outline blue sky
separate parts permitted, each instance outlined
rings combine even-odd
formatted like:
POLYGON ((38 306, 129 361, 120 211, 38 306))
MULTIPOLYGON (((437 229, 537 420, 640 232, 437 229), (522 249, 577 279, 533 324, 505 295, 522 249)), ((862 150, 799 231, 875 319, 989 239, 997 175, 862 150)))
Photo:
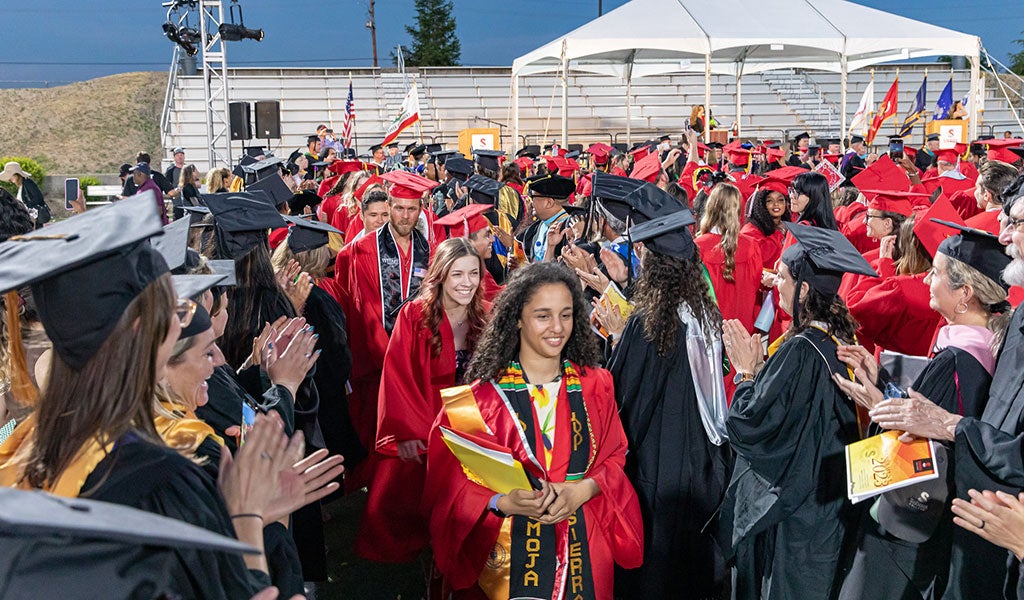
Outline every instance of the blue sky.
MULTIPOLYGON (((3 34, 0 38, 0 88, 52 85, 128 71, 167 70, 172 48, 160 29, 166 11, 157 0, 33 0, 26 2, 5 1, 3 34)), ((368 0, 241 0, 247 27, 263 27, 266 36, 262 43, 247 41, 229 44, 228 63, 234 66, 370 66, 372 53, 369 32, 366 27, 368 0)), ((508 65, 516 57, 598 16, 598 0, 454 0, 463 65, 508 65)), ((1022 48, 1012 41, 1024 36, 1024 2, 1017 0, 855 0, 860 4, 981 36, 985 46, 996 59, 1007 63, 1007 55, 1022 48)), ((388 66, 390 49, 400 43, 410 43, 403 27, 413 21, 413 0, 376 0, 379 56, 382 66, 388 66)), ((605 13, 623 4, 627 0, 603 0, 605 13)))

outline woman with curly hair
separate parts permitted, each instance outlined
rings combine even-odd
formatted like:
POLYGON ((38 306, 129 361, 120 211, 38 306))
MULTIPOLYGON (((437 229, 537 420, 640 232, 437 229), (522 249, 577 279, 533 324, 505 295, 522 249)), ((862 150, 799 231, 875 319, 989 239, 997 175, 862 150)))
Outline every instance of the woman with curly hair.
POLYGON ((722 368, 721 317, 703 272, 700 256, 686 226, 694 220, 685 209, 665 225, 652 221, 634 227, 630 233, 633 240, 646 240, 641 273, 633 298, 638 308, 630 317, 609 362, 623 425, 630 445, 625 470, 639 495, 645 531, 644 563, 641 568, 624 572, 617 580, 619 598, 720 598, 728 575, 723 556, 707 523, 714 522, 727 485, 732 462, 724 430, 726 407, 722 368))
POLYGON ((484 300, 481 286, 482 258, 465 238, 453 238, 439 244, 415 300, 406 304, 400 311, 385 355, 378 404, 376 466, 356 544, 357 551, 362 557, 385 562, 407 562, 415 559, 429 541, 425 517, 419 506, 426 470, 423 458, 430 429, 442 405, 440 389, 464 383, 466 369, 477 341, 486 323, 489 306, 484 300))
POLYGON ((623 471, 627 444, 616 409, 611 375, 596 366, 600 350, 588 324, 589 311, 577 275, 558 263, 537 263, 515 270, 493 308, 493 318, 484 331, 466 376, 473 384, 444 391, 444 407, 430 432, 424 505, 430 512, 430 534, 437 566, 457 598, 555 598, 571 593, 574 598, 611 599, 615 564, 632 569, 641 563, 643 530, 636 495, 623 471), (524 467, 533 484, 493 491, 475 474, 466 470, 442 440, 443 428, 481 445, 508 453, 524 467))
POLYGON ((858 421, 853 403, 831 378, 835 372, 849 379, 847 367, 837 359, 837 347, 853 342, 856 325, 837 293, 844 272, 873 273, 856 249, 837 231, 795 224, 788 228, 797 241, 783 252, 776 281, 782 309, 792 316, 791 326, 777 343, 771 345, 767 362, 763 361, 760 335, 750 336, 738 321, 726 321, 723 326, 724 345, 738 377, 727 422, 728 440, 736 454, 736 466, 723 506, 723 520, 731 530, 732 550, 735 557, 734 598, 830 598, 837 585, 841 549, 857 518, 847 501, 843 461, 845 446, 859 439, 858 421))

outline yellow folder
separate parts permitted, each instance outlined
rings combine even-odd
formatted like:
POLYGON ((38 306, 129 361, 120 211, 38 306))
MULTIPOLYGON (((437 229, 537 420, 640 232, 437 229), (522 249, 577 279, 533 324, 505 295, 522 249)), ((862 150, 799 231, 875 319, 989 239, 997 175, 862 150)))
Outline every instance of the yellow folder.
POLYGON ((464 437, 449 429, 441 427, 441 433, 445 443, 462 464, 468 478, 498 493, 507 494, 514 489, 531 490, 531 485, 522 464, 509 453, 485 447, 464 437))

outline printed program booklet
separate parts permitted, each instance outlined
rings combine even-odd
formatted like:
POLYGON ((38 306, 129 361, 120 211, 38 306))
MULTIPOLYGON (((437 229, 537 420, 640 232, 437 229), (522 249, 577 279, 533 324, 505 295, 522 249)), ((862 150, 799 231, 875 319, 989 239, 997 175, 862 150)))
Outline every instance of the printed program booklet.
POLYGON ((940 477, 936 465, 934 444, 931 440, 919 438, 907 443, 898 440, 902 432, 896 431, 887 431, 881 434, 851 444, 846 447, 846 456, 848 487, 848 497, 854 504, 882 493, 940 477))

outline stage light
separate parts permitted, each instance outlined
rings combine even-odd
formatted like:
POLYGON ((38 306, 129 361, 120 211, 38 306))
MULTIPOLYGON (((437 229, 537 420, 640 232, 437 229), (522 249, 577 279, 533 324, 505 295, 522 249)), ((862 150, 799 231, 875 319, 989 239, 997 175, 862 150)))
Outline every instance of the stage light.
POLYGON ((197 54, 198 50, 194 44, 200 37, 198 33, 193 29, 185 27, 176 27, 172 22, 165 22, 162 27, 165 35, 168 39, 182 48, 188 56, 193 56, 197 54))
POLYGON ((240 41, 244 39, 251 39, 258 42, 262 41, 264 34, 263 29, 249 29, 242 24, 228 23, 222 23, 219 28, 220 37, 225 41, 240 41))

